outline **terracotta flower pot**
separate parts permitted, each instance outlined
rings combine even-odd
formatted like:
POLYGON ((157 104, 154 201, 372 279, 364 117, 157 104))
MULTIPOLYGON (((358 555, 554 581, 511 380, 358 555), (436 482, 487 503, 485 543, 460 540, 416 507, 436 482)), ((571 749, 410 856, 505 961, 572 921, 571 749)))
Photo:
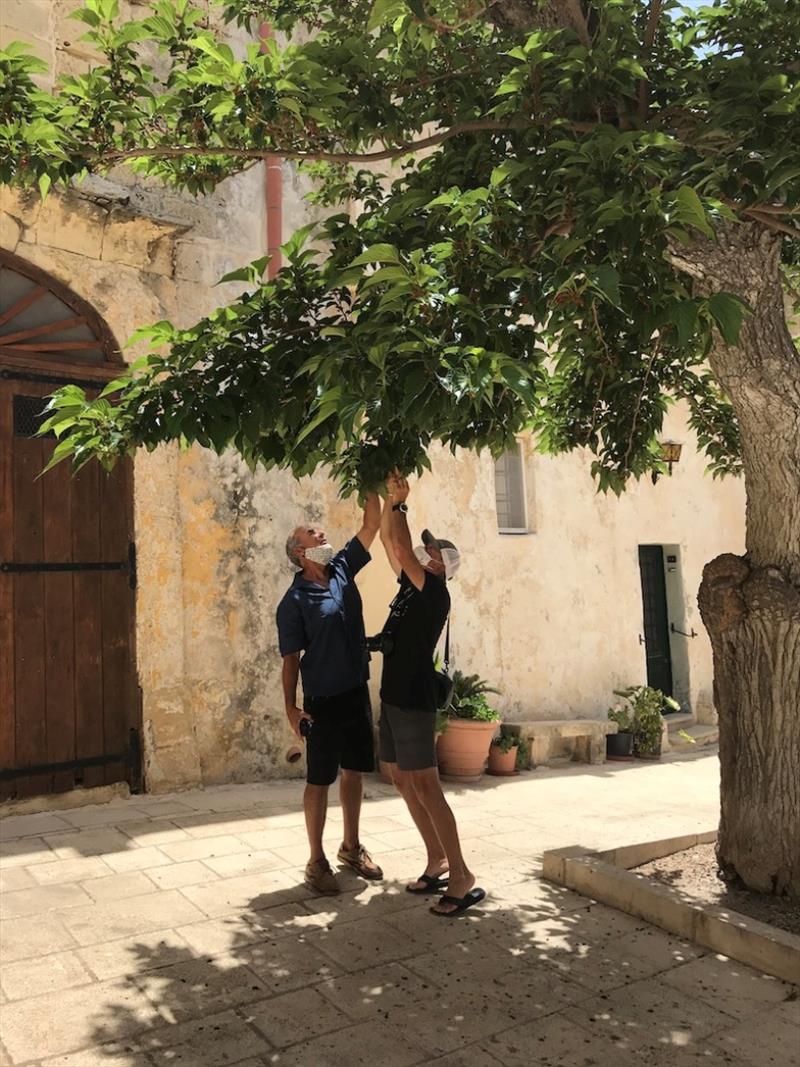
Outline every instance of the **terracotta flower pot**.
POLYGON ((489 751, 488 774, 499 776, 510 776, 515 774, 516 770, 516 761, 519 747, 515 745, 507 751, 503 752, 498 745, 492 744, 489 751))
POLYGON ((450 719, 446 730, 439 739, 437 749, 440 772, 443 776, 465 780, 479 780, 484 770, 492 738, 497 730, 497 722, 483 722, 459 719, 450 719))

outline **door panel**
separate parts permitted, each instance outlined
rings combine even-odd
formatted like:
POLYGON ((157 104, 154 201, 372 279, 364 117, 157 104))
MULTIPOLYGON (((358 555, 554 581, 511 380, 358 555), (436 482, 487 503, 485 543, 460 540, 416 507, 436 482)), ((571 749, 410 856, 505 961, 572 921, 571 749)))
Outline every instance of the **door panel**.
POLYGON ((134 648, 134 590, 129 574, 129 547, 132 542, 132 481, 129 461, 110 479, 93 463, 74 477, 67 463, 41 474, 55 446, 55 437, 32 438, 46 397, 59 383, 24 380, 37 376, 7 369, 0 378, 0 481, 3 491, 0 539, 0 762, 0 797, 25 796, 132 779, 132 764, 127 758, 131 729, 139 730, 134 648), (48 768, 26 776, 25 768, 48 768))
POLYGON ((672 696, 673 688, 665 578, 664 571, 663 548, 659 545, 639 545, 639 558, 643 605, 643 613, 648 685, 658 689, 668 696, 672 696))

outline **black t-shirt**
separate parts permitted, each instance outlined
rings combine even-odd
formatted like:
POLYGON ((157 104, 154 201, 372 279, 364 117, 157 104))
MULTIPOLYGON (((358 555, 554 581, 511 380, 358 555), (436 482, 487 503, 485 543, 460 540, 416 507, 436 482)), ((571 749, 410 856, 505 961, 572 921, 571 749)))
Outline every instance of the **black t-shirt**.
POLYGON ((390 635, 391 651, 384 651, 381 699, 389 704, 405 709, 436 711, 434 652, 450 609, 450 596, 444 580, 426 572, 423 588, 418 591, 406 574, 401 572, 398 594, 392 603, 384 631, 390 635))

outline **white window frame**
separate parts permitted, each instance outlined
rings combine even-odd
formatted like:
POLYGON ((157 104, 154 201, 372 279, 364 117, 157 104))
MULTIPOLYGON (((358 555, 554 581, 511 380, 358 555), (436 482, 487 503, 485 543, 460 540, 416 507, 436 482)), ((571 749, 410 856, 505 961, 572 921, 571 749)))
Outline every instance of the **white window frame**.
MULTIPOLYGON (((528 502, 528 493, 524 443, 517 437, 516 442, 520 457, 521 487, 522 506, 525 525, 521 527, 503 527, 499 525, 499 518, 496 505, 495 509, 499 535, 526 535, 531 533, 528 502)), ((493 472, 495 480, 495 494, 496 492, 496 467, 497 459, 493 464, 493 472)))

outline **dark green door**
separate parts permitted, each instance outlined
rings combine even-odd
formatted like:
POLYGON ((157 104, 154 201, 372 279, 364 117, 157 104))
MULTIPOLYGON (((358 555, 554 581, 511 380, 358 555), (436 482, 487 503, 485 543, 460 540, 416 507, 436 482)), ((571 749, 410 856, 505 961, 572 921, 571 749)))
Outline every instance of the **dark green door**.
POLYGON ((672 696, 673 688, 663 550, 661 545, 643 545, 638 547, 643 603, 644 630, 648 685, 661 691, 668 696, 672 696))

